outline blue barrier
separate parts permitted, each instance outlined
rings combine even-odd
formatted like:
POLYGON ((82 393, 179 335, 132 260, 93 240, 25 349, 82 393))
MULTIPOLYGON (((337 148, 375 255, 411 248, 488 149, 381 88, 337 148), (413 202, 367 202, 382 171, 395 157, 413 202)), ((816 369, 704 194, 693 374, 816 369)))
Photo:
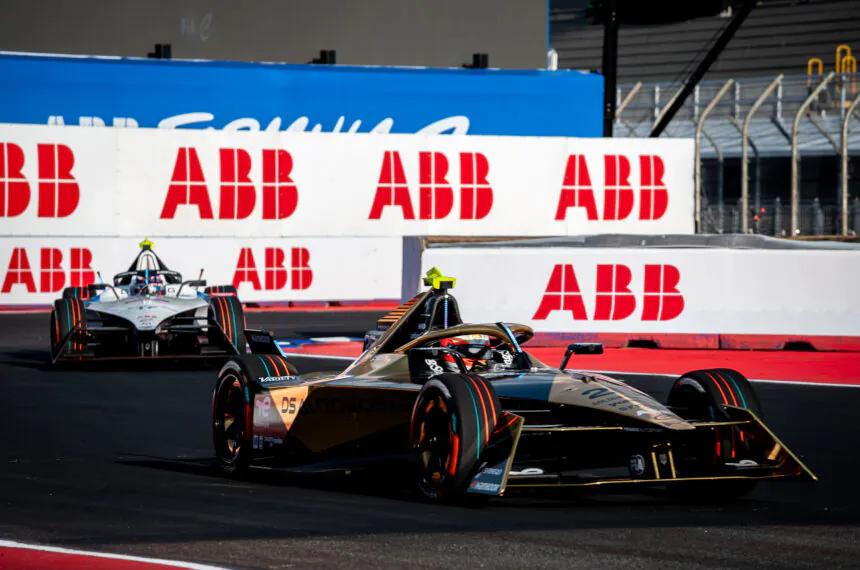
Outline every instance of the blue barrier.
POLYGON ((287 130, 337 132, 447 133, 489 135, 601 137, 603 76, 575 71, 440 69, 278 64, 0 54, 0 122, 12 123, 266 130, 287 130))

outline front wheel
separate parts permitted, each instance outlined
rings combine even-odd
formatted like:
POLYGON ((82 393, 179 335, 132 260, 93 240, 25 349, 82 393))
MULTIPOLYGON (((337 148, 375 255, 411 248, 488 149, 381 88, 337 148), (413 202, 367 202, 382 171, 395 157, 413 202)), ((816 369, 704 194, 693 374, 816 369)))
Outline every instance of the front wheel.
POLYGON ((445 502, 464 498, 467 483, 475 473, 479 464, 479 459, 496 427, 497 420, 502 410, 498 397, 490 384, 479 376, 445 373, 428 380, 424 385, 414 405, 410 430, 410 436, 415 467, 416 487, 421 497, 432 502, 445 502))
POLYGON ((74 356, 79 355, 87 349, 87 338, 86 331, 87 325, 86 308, 82 300, 71 298, 56 299, 51 315, 50 334, 51 341, 50 345, 52 358, 56 358, 60 356, 74 356))
MULTIPOLYGON (((741 373, 730 369, 709 369, 689 372, 681 376, 673 385, 666 404, 684 419, 704 421, 724 421, 732 419, 727 406, 747 409, 759 418, 763 418, 763 410, 751 384, 741 373)), ((703 473, 721 468, 727 463, 737 462, 748 456, 750 449, 750 440, 738 426, 710 427, 710 434, 702 440, 704 461, 699 467, 703 473)), ((758 480, 741 478, 673 484, 669 489, 671 497, 688 502, 718 503, 731 501, 749 493, 755 488, 758 480)))

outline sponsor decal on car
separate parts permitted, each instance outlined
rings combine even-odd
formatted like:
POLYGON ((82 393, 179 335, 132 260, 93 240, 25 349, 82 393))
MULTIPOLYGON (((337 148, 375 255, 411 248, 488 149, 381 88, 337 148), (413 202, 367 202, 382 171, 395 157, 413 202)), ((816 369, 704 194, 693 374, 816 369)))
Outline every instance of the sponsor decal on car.
MULTIPOLYGON (((289 375, 287 376, 265 377, 258 377, 257 380, 260 383, 291 382, 300 381, 300 377, 293 375, 289 375)), ((268 337, 266 340, 269 341, 268 337)))
POLYGON ((645 470, 645 460, 643 456, 638 454, 636 455, 632 455, 629 460, 629 467, 630 471, 633 476, 638 477, 644 474, 645 470))

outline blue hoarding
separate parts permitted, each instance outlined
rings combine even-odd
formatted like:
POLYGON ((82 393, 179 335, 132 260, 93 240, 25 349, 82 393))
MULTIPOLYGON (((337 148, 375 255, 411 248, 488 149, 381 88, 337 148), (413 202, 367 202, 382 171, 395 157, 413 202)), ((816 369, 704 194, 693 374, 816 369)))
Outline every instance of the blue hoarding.
POLYGON ((602 133, 602 76, 575 71, 441 69, 274 64, 83 57, 63 57, 6 54, 0 55, 0 122, 12 123, 230 129, 289 130, 333 132, 454 133, 461 134, 600 137, 602 133))

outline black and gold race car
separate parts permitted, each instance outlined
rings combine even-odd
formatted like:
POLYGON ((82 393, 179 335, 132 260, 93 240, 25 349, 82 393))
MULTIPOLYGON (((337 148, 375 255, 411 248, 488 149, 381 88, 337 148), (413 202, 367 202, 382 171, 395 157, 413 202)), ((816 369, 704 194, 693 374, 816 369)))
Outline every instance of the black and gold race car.
POLYGON ((253 353, 233 357, 219 372, 212 403, 214 445, 221 469, 233 475, 255 466, 288 472, 321 472, 403 466, 402 474, 429 500, 454 500, 472 495, 501 496, 514 489, 559 487, 586 488, 663 487, 682 496, 729 500, 747 493, 763 478, 816 478, 762 422, 762 408, 751 385, 738 371, 724 369, 696 370, 675 380, 666 403, 608 376, 566 369, 570 357, 603 352, 600 344, 571 344, 558 368, 540 362, 521 348, 534 334, 528 326, 510 323, 462 324, 457 304, 450 292, 456 281, 432 269, 425 281, 430 288, 379 321, 380 334, 370 335, 371 345, 341 373, 299 375, 268 332, 247 330, 245 335, 253 353))

